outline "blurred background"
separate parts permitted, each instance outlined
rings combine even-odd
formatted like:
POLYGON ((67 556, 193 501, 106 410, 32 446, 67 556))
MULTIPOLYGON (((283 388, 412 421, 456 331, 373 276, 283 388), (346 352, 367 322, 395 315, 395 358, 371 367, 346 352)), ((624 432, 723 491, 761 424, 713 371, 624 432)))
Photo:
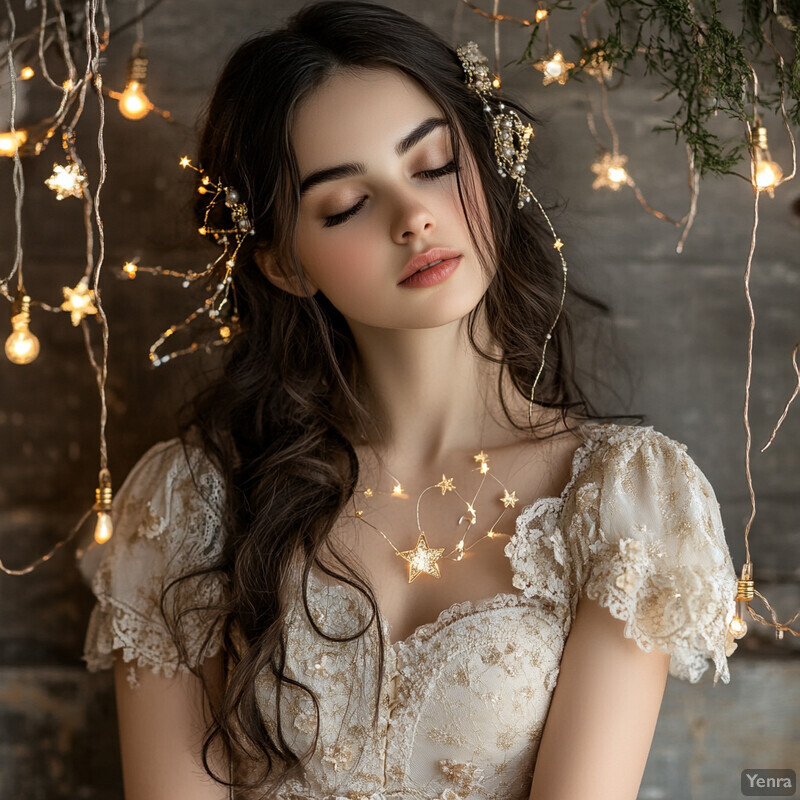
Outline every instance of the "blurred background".
MULTIPOLYGON (((644 414, 646 423, 684 444, 716 491, 735 568, 741 570, 750 500, 745 476, 743 412, 749 318, 743 283, 754 213, 751 186, 733 177, 707 176, 701 183, 696 219, 681 254, 675 251, 682 231, 645 211, 631 187, 592 189, 599 150, 587 124, 587 89, 592 92, 599 137, 611 142, 590 80, 543 85, 542 71, 514 63, 528 44, 529 29, 509 20, 497 26, 503 90, 524 100, 539 118, 527 182, 549 207, 575 282, 611 306, 613 315, 587 318, 580 357, 583 368, 601 380, 585 385, 599 412, 644 414)), ((179 359, 154 369, 147 350, 164 329, 196 308, 198 297, 174 279, 141 274, 133 282, 119 270, 126 261, 180 270, 201 269, 217 252, 198 237, 190 212, 195 175, 177 164, 182 155, 194 156, 196 125, 225 58, 245 37, 279 23, 303 4, 289 0, 194 0, 190 3, 159 2, 141 21, 148 54, 147 95, 170 119, 153 112, 136 121, 121 116, 117 102, 106 97, 104 139, 108 173, 99 198, 106 240, 101 294, 110 325, 107 437, 115 489, 145 449, 174 433, 174 411, 216 369, 219 352, 179 359)), ((123 797, 111 672, 90 676, 79 656, 93 597, 74 561, 74 546, 92 539, 92 514, 77 539, 25 577, 0 574, 0 798, 35 800, 119 800, 123 797)), ((64 537, 93 503, 98 469, 99 398, 82 335, 63 314, 35 313, 33 319, 42 353, 25 368, 0 359, 0 558, 9 570, 27 565, 64 537)), ((643 800, 731 800, 739 796, 743 768, 800 768, 800 645, 793 635, 777 640, 773 629, 753 622, 730 662, 731 684, 712 686, 713 665, 695 686, 670 677, 639 798, 643 800)), ((757 587, 784 622, 800 608, 800 400, 792 407, 773 445, 760 453, 796 384, 790 353, 800 333, 800 182, 791 182, 762 197, 750 288, 756 315, 750 419, 753 433, 752 472, 758 506, 749 541, 757 587)), ((607 96, 608 110, 630 173, 650 207, 679 220, 690 208, 686 152, 672 134, 652 131, 674 112, 674 98, 657 103, 661 85, 636 65, 607 96)), ((57 137, 40 156, 23 158, 25 186, 22 222, 26 290, 32 296, 58 306, 63 286, 76 286, 86 260, 82 205, 73 199, 58 203, 44 182, 63 155, 57 137)), ((493 62, 495 25, 461 0, 397 0, 384 3, 417 17, 456 44, 473 38, 493 62)), ((138 28, 133 21, 143 4, 118 0, 109 5, 112 34, 100 64, 105 88, 122 91, 138 28)), ((8 275, 15 260, 13 159, 0 157, 0 276, 8 275)), ((17 84, 16 125, 20 127, 52 114, 59 94, 37 77, 17 84)), ((91 94, 76 134, 93 192, 100 171, 95 139, 100 119, 96 96, 91 94)), ((793 154, 779 118, 765 114, 772 156, 789 173, 793 154)), ((576 62, 575 14, 562 24, 552 12, 551 41, 576 62)), ((39 26, 40 4, 13 2, 18 36, 39 26)), ((523 0, 505 0, 498 10, 521 19, 546 6, 523 0)), ((7 70, 0 80, 0 130, 8 130, 11 99, 7 70)), ((743 125, 720 115, 714 124, 722 136, 741 136, 743 125)), ((95 343, 100 326, 88 319, 95 343)), ((753 607, 770 617, 757 598, 753 607)))

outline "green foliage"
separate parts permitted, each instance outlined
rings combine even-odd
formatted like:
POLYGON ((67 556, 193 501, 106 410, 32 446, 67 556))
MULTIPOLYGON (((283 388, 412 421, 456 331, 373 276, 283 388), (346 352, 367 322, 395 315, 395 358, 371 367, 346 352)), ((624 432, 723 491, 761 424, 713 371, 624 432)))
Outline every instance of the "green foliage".
MULTIPOLYGON (((663 90, 658 100, 670 98, 676 110, 655 130, 670 130, 691 148, 700 173, 724 174, 748 156, 744 122, 767 109, 779 114, 782 89, 790 123, 800 124, 800 0, 781 0, 774 12, 773 3, 762 0, 740 0, 737 12, 732 9, 730 0, 638 0, 607 0, 596 4, 589 17, 590 41, 576 34, 571 37, 582 53, 582 62, 573 69, 571 78, 587 79, 586 68, 601 61, 612 65, 616 74, 629 74, 632 64, 643 64, 646 74, 657 76, 663 90), (721 114, 742 122, 742 134, 725 140, 712 130, 714 118, 721 114), (758 97, 754 93, 753 70, 758 74, 758 97)), ((544 56, 541 46, 543 24, 533 26, 526 49, 518 62, 534 63, 544 56)), ((574 13, 577 27, 577 15, 583 11, 565 2, 550 6, 550 21, 559 13, 574 13)))

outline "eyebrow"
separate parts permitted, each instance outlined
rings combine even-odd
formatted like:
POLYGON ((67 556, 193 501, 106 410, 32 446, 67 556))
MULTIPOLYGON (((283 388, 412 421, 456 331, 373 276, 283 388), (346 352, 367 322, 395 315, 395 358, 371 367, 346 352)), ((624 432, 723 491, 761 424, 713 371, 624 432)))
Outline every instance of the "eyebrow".
MULTIPOLYGON (((316 171, 312 173, 302 180, 300 188, 300 196, 302 196, 312 188, 322 183, 348 177, 366 174, 367 169, 363 162, 351 162, 316 171)), ((441 117, 430 117, 421 123, 395 145, 395 153, 399 156, 404 155, 419 142, 435 130, 441 127, 449 127, 447 120, 441 117)))

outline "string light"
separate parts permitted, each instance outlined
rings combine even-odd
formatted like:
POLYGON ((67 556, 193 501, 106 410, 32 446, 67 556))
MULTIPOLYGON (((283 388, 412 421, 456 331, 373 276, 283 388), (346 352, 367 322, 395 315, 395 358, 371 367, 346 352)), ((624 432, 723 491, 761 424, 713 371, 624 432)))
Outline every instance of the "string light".
POLYGON ((753 156, 753 182, 758 192, 767 191, 770 197, 774 197, 774 190, 781 181, 783 176, 783 171, 777 163, 771 160, 767 139, 767 131, 757 117, 755 127, 752 134, 751 141, 753 156))
POLYGON ((556 51, 552 57, 545 58, 535 64, 535 68, 543 73, 543 85, 547 86, 552 83, 557 82, 561 85, 565 85, 568 75, 568 71, 576 66, 574 63, 565 61, 561 51, 556 51))
POLYGON ((27 131, 23 129, 18 129, 12 132, 8 131, 0 132, 0 156, 13 157, 17 150, 27 141, 28 137, 27 131))
POLYGON ((152 365, 157 367, 179 356, 193 353, 202 347, 208 351, 210 347, 224 345, 236 334, 238 319, 235 308, 231 314, 230 324, 224 324, 219 316, 227 303, 238 252, 246 237, 256 233, 248 214, 248 210, 235 188, 212 181, 202 168, 193 165, 189 156, 179 158, 179 166, 193 170, 201 176, 200 183, 208 193, 214 192, 205 208, 203 224, 198 228, 199 235, 212 237, 223 249, 221 254, 201 272, 182 272, 136 266, 133 262, 127 262, 121 271, 133 280, 139 271, 181 277, 183 287, 187 288, 195 281, 202 278, 210 278, 219 264, 224 261, 225 274, 216 285, 214 293, 180 323, 169 327, 150 347, 149 357, 152 365), (201 315, 206 315, 218 325, 218 338, 206 344, 193 342, 188 346, 160 356, 157 351, 176 331, 186 327, 201 315), (231 227, 217 228, 211 225, 209 218, 212 211, 221 201, 230 214, 231 227))
POLYGON ((35 73, 32 67, 26 66, 21 69, 19 77, 22 80, 28 80, 32 78, 35 73))
POLYGON ((614 191, 618 191, 623 186, 630 183, 631 179, 625 167, 627 160, 626 156, 606 152, 598 161, 591 165, 591 171, 597 175, 592 185, 592 189, 608 188, 614 191))
POLYGON ((55 164, 53 166, 53 174, 44 182, 48 187, 55 192, 58 201, 70 196, 78 198, 82 198, 87 184, 87 178, 77 163, 71 163, 66 166, 55 164))
POLYGON ((748 562, 743 565, 742 578, 737 582, 736 607, 735 614, 729 625, 729 631, 734 639, 741 639, 747 632, 748 627, 744 618, 746 606, 754 597, 755 593, 754 588, 754 583, 752 579, 752 563, 748 562))
POLYGON ((77 326, 85 316, 98 314, 98 310, 94 302, 95 298, 94 293, 88 286, 88 278, 84 277, 74 288, 64 287, 62 289, 65 300, 61 305, 61 309, 70 313, 72 325, 77 326))
MULTIPOLYGON (((458 561, 463 559, 465 552, 469 551, 484 538, 493 538, 507 535, 493 529, 506 512, 504 509, 485 535, 466 548, 464 536, 449 553, 445 554, 445 548, 430 548, 420 522, 420 502, 425 493, 438 488, 443 496, 449 492, 455 493, 465 504, 467 512, 459 518, 458 525, 468 521, 468 528, 477 523, 477 513, 475 507, 475 502, 482 489, 490 468, 487 454, 482 450, 472 458, 480 464, 477 469, 483 477, 475 495, 471 501, 463 497, 457 490, 453 479, 442 473, 442 480, 424 489, 417 498, 416 511, 418 538, 414 547, 404 551, 398 550, 385 534, 363 517, 363 509, 354 509, 354 517, 369 525, 380 534, 395 551, 396 554, 409 563, 408 583, 413 582, 420 574, 425 573, 437 578, 441 577, 438 562, 443 559, 458 561)), ((394 482, 390 493, 381 492, 369 487, 356 491, 352 498, 355 504, 355 494, 361 494, 365 497, 372 497, 377 494, 387 494, 394 498, 408 499, 400 481, 389 473, 394 482)), ((503 495, 498 498, 505 508, 514 508, 519 499, 514 491, 510 491, 493 473, 490 477, 503 487, 503 495)))
POLYGON ((580 66, 583 72, 601 81, 609 81, 613 75, 613 65, 604 50, 598 48, 599 42, 595 40, 590 43, 589 48, 590 52, 588 56, 581 59, 580 66))
POLYGON ((36 359, 40 351, 39 339, 29 330, 31 297, 25 293, 24 289, 21 289, 12 305, 11 314, 11 323, 13 331, 5 343, 5 354, 12 363, 20 365, 28 364, 36 359))
POLYGON ((535 16, 535 22, 540 23, 548 17, 548 13, 547 9, 540 8, 536 11, 535 16))
POLYGON ((151 104, 144 91, 146 82, 148 60, 146 56, 146 48, 144 42, 137 42, 134 46, 128 65, 126 84, 124 91, 119 97, 119 109, 122 115, 128 119, 135 120, 141 119, 147 115, 152 108, 151 104))
POLYGON ((94 539, 97 544, 102 544, 110 539, 113 534, 113 525, 111 516, 112 504, 112 496, 111 477, 109 471, 104 469, 100 471, 99 478, 99 485, 96 491, 96 500, 94 508, 97 512, 97 519, 94 534, 94 539))

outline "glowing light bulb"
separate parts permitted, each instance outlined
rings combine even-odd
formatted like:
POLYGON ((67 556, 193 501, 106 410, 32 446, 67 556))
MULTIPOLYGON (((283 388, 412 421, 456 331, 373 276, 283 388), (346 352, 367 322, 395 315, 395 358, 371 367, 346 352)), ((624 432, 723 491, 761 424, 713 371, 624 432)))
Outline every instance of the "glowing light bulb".
POLYGON ((126 262, 123 266, 123 271, 127 274, 130 279, 135 279, 138 269, 137 265, 132 262, 126 262))
POLYGON ((496 88, 500 88, 501 84, 501 80, 500 80, 499 76, 493 78, 492 83, 493 88, 498 89, 496 88))
POLYGON ((5 351, 6 355, 11 362, 17 364, 22 365, 30 363, 35 360, 40 351, 40 346, 38 338, 26 327, 17 329, 6 339, 5 346, 5 351))
POLYGON ((564 70, 563 64, 555 59, 548 62, 545 66, 545 70, 546 74, 554 78, 558 78, 563 74, 564 70))
POLYGON ((628 184, 631 179, 625 168, 627 157, 610 153, 605 153, 601 159, 594 163, 591 167, 592 172, 597 176, 592 185, 593 189, 608 188, 617 191, 624 185, 628 184))
POLYGON ((99 485, 95 492, 96 501, 93 508, 98 512, 96 525, 94 535, 95 540, 98 544, 102 544, 110 539, 113 534, 113 524, 110 514, 112 507, 112 494, 111 477, 110 472, 106 469, 101 469, 99 477, 99 485))
POLYGON ((775 162, 764 160, 760 160, 756 168, 755 178, 757 189, 762 190, 774 189, 780 181, 783 175, 781 167, 775 162))
POLYGON ((403 489, 400 483, 398 483, 393 486, 392 493, 393 495, 398 496, 403 494, 403 489))
POLYGON ((747 632, 748 627, 744 618, 745 614, 745 602, 742 600, 737 600, 736 605, 736 613, 729 625, 729 630, 735 639, 741 639, 747 632))
POLYGON ((126 86, 119 100, 119 109, 123 116, 132 120, 137 120, 142 118, 148 114, 152 106, 144 91, 144 85, 136 81, 130 81, 126 86))
POLYGON ((568 74, 568 70, 574 68, 575 64, 564 60, 563 54, 557 50, 552 57, 542 59, 534 65, 536 69, 543 73, 543 85, 549 85, 550 83, 557 82, 561 85, 565 84, 568 74))
POLYGON ((24 130, 15 130, 13 133, 9 131, 0 132, 0 156, 12 157, 19 147, 27 141, 27 132, 24 130))
POLYGON ((102 544, 109 540, 113 534, 113 526, 110 514, 100 511, 97 516, 97 521, 94 533, 94 539, 98 544, 102 544))
POLYGON ((618 167, 610 167, 608 170, 608 177, 611 182, 617 184, 621 184, 625 182, 627 178, 627 173, 624 168, 618 167))
POLYGON ((30 296, 21 293, 13 303, 11 320, 13 332, 5 341, 5 352, 8 359, 13 363, 21 365, 30 363, 36 359, 40 351, 39 339, 29 330, 30 314, 29 315, 30 296))
POLYGON ((538 9, 535 14, 535 19, 538 24, 548 17, 548 11, 545 9, 538 9))
POLYGON ((53 165, 53 174, 44 182, 48 187, 55 192, 58 200, 62 200, 70 196, 82 198, 87 184, 87 178, 82 172, 78 164, 74 163, 70 163, 66 167, 58 164, 53 165))
POLYGON ((768 145, 766 128, 760 124, 760 119, 756 117, 756 124, 752 133, 751 143, 753 162, 753 182, 758 192, 767 191, 770 196, 774 196, 773 190, 781 181, 783 174, 781 167, 771 160, 768 145))
POLYGON ((20 74, 20 80, 28 80, 34 76, 34 72, 33 68, 29 66, 22 67, 20 74))

